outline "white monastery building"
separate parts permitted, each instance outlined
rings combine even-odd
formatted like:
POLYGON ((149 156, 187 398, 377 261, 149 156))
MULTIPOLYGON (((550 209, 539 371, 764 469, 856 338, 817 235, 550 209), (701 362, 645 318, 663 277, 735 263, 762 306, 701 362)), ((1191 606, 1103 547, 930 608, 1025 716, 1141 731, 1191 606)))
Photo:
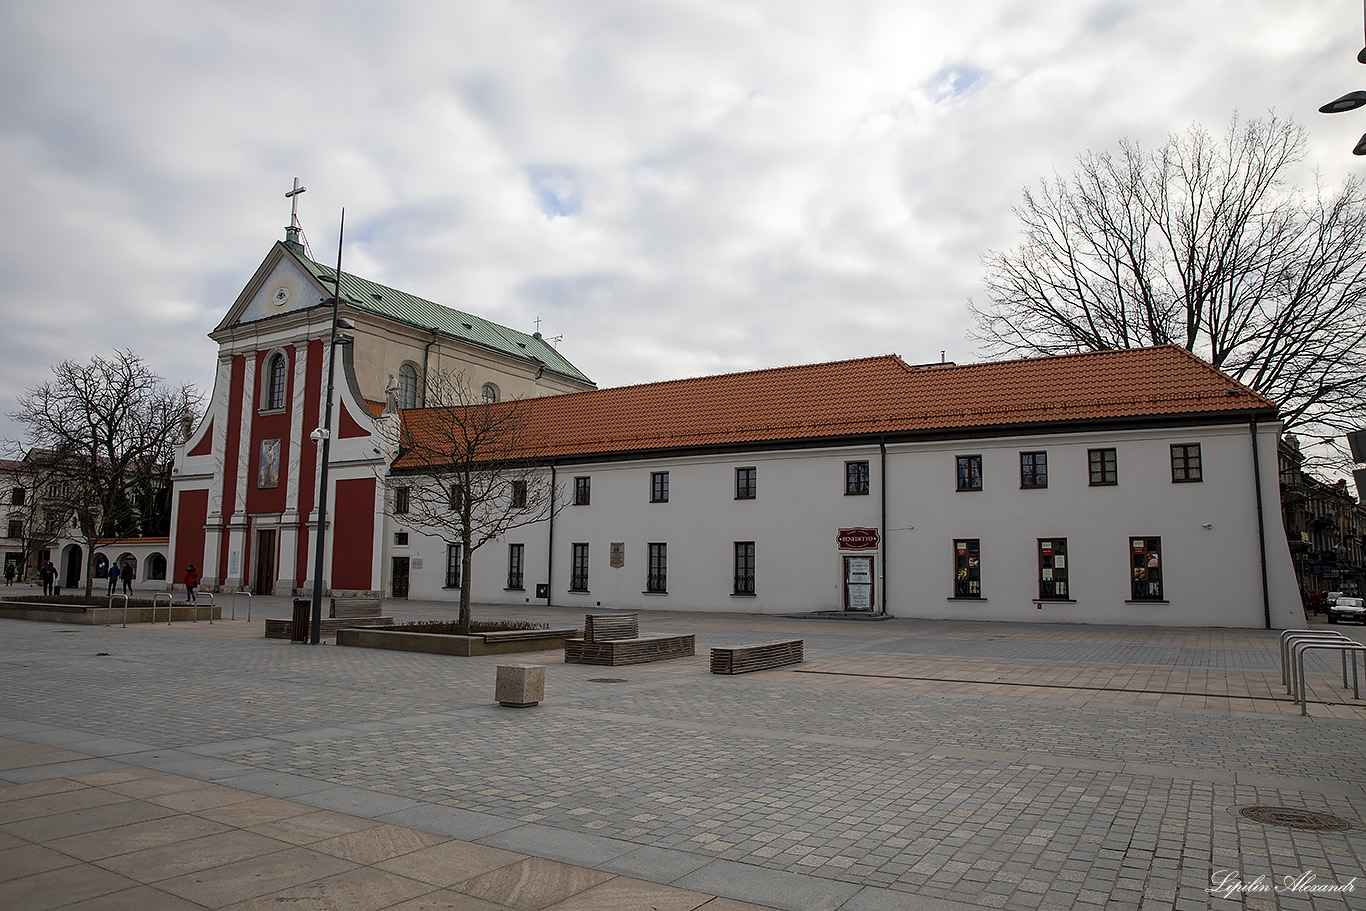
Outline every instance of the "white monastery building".
MULTIPOLYGON (((333 593, 458 601, 461 550, 406 521, 407 488, 425 483, 420 465, 398 445, 400 431, 421 433, 429 373, 459 368, 490 408, 519 407, 536 446, 526 453, 557 492, 553 510, 472 554, 473 601, 483 604, 780 613, 869 610, 899 617, 1261 628, 1302 626, 1304 619, 1280 516, 1277 406, 1177 346, 967 365, 911 366, 890 355, 600 390, 537 333, 527 335, 344 273, 340 313, 355 326, 337 352, 323 585, 333 593)), ((291 595, 311 592, 320 448, 309 436, 322 422, 333 270, 310 260, 292 239, 275 245, 212 336, 220 345, 216 382, 206 416, 177 457, 170 563, 176 581, 194 563, 210 589, 291 595)))

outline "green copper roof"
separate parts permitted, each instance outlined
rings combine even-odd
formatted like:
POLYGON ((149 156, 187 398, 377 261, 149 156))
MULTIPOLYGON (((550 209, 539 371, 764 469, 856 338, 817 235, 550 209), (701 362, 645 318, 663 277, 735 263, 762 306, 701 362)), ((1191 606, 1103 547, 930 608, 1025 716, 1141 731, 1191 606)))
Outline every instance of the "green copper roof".
MULTIPOLYGON (((538 334, 528 335, 471 314, 456 310, 359 277, 343 271, 341 281, 343 302, 351 307, 454 338, 543 366, 546 370, 592 385, 596 385, 538 334)), ((299 264, 316 278, 330 277, 323 287, 328 287, 335 269, 317 263, 294 251, 290 251, 299 264)))

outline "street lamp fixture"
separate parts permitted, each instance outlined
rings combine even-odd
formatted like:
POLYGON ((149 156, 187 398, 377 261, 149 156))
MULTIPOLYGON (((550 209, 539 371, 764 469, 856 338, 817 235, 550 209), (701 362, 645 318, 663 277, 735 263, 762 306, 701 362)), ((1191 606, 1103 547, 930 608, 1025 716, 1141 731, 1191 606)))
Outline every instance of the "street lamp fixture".
MULTIPOLYGON (((1330 114, 1340 113, 1355 110, 1366 106, 1366 91, 1352 91, 1322 106, 1318 109, 1321 113, 1330 114)), ((1352 150, 1354 155, 1361 156, 1366 156, 1366 135, 1363 135, 1352 150)), ((1366 65, 1366 46, 1356 55, 1359 63, 1366 65)), ((1366 21, 1366 0, 1363 0, 1363 20, 1366 21)))

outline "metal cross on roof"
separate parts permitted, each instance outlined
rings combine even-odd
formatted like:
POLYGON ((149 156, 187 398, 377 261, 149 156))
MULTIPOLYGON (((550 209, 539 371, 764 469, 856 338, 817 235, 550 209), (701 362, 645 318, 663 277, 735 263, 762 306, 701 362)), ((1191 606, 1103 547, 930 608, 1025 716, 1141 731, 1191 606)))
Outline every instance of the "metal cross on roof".
POLYGON ((285 197, 291 199, 291 228, 295 228, 299 227, 299 222, 297 216, 297 199, 298 195, 306 192, 307 187, 301 187, 299 178, 295 177, 293 181, 293 189, 284 194, 285 197))

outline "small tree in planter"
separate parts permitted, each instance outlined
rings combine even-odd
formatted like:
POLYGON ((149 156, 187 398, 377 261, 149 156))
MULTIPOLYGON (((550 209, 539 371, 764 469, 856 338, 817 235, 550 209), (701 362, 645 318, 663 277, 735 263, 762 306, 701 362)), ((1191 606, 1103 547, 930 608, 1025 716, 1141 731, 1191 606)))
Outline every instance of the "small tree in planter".
POLYGON ((424 408, 401 411, 397 453, 390 471, 386 510, 401 523, 459 548, 459 634, 470 634, 472 558, 475 551, 512 530, 550 517, 555 498, 550 469, 537 456, 544 439, 532 428, 526 400, 490 401, 472 386, 462 371, 439 371, 428 376, 424 408))

